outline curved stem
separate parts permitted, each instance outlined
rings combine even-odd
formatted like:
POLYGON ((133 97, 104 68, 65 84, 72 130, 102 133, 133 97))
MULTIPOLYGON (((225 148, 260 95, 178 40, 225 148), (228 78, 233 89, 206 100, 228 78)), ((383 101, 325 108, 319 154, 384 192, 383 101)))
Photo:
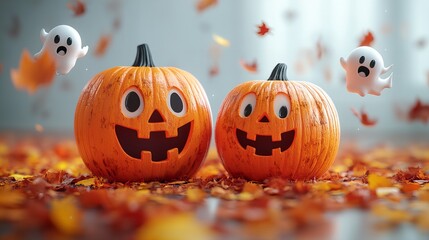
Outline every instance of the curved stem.
POLYGON ((268 77, 268 81, 275 80, 286 81, 288 80, 286 72, 287 70, 287 65, 283 63, 278 63, 273 70, 269 78, 268 77))
POLYGON ((135 59, 135 60, 132 66, 137 67, 153 67, 155 66, 150 52, 149 46, 146 44, 142 44, 137 47, 137 53, 135 59))

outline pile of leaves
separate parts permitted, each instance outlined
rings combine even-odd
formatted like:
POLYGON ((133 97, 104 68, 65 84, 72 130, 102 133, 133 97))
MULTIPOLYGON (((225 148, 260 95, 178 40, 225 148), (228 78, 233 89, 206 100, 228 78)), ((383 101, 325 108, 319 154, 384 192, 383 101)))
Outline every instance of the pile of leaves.
POLYGON ((278 178, 268 179, 262 182, 254 182, 229 177, 216 154, 215 150, 211 150, 205 164, 192 180, 171 182, 134 182, 126 183, 112 182, 93 176, 82 162, 73 139, 47 137, 40 135, 31 137, 0 136, 0 238, 5 239, 27 238, 80 239, 207 239, 220 239, 230 236, 245 238, 274 239, 295 236, 330 236, 332 229, 329 215, 353 209, 359 209, 377 219, 377 226, 392 228, 405 224, 411 225, 420 231, 429 231, 429 147, 416 145, 395 148, 382 146, 361 150, 356 146, 343 144, 335 164, 320 180, 294 181, 278 178))

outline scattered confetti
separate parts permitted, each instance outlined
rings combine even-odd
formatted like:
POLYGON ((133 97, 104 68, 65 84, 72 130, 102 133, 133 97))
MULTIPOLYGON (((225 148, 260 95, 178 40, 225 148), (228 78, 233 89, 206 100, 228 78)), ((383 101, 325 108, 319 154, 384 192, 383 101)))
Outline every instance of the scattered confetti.
POLYGON ((55 75, 56 69, 55 62, 48 52, 46 51, 37 58, 33 59, 28 51, 24 50, 21 57, 19 69, 11 69, 11 75, 12 83, 14 84, 15 88, 25 90, 30 93, 34 93, 38 88, 44 85, 49 85, 53 82, 55 75))
POLYGON ((374 37, 371 31, 368 31, 362 38, 360 41, 359 46, 370 46, 372 45, 374 41, 374 37))
POLYGON ((75 17, 80 16, 84 14, 86 10, 86 4, 82 1, 84 0, 75 0, 71 2, 69 2, 67 3, 67 7, 73 12, 75 17))
POLYGON ((354 108, 351 109, 351 110, 353 113, 359 120, 362 124, 363 125, 369 127, 373 126, 377 124, 377 120, 375 119, 370 119, 367 113, 362 109, 360 112, 358 111, 354 108))
POLYGON ((211 7, 214 7, 218 2, 218 0, 198 0, 197 5, 196 3, 196 8, 198 12, 202 12, 206 10, 211 7))
POLYGON ((225 47, 229 47, 230 45, 230 44, 229 40, 226 39, 216 34, 213 34, 212 36, 214 41, 221 46, 225 47))
POLYGON ((109 34, 105 35, 102 35, 99 39, 97 45, 95 49, 94 55, 97 57, 101 57, 106 53, 107 49, 109 46, 111 42, 112 36, 109 34))
POLYGON ((240 60, 240 65, 247 71, 251 73, 257 73, 258 68, 257 63, 257 61, 255 60, 251 63, 245 62, 244 60, 240 60))
POLYGON ((266 22, 262 22, 261 25, 256 26, 258 27, 258 28, 257 34, 260 36, 265 36, 266 34, 270 32, 270 28, 264 23, 266 22))

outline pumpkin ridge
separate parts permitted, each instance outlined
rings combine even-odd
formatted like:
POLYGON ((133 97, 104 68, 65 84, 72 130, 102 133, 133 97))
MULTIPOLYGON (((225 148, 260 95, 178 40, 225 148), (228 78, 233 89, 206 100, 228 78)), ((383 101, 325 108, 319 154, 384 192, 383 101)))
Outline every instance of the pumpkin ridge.
MULTIPOLYGON (((299 150, 298 152, 299 156, 297 159, 299 160, 291 176, 294 179, 296 179, 295 176, 297 172, 298 171, 299 171, 302 161, 302 150, 299 150)), ((297 104, 300 104, 302 100, 300 97, 299 91, 297 90, 296 86, 300 85, 298 84, 290 84, 292 87, 295 93, 295 95, 297 99, 297 104)), ((304 127, 305 127, 303 120, 305 115, 303 115, 302 107, 300 105, 299 108, 299 119, 301 123, 300 125, 300 129, 301 129, 304 127)), ((303 140, 305 136, 303 132, 302 133, 302 129, 300 133, 301 139, 301 141, 296 143, 302 145, 304 141, 303 140)), ((294 160, 294 164, 296 162, 295 158, 294 160)))

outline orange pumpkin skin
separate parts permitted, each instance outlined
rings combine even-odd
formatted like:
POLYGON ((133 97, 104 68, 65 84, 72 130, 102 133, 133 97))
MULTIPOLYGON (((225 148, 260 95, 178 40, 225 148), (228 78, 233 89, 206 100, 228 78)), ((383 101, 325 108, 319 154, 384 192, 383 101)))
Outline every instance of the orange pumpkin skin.
POLYGON ((75 114, 75 135, 79 151, 84 162, 94 175, 103 177, 115 181, 164 181, 188 179, 198 170, 208 151, 212 128, 211 112, 208 100, 204 90, 196 78, 187 72, 173 67, 161 67, 140 66, 136 67, 114 67, 97 74, 85 87, 78 101, 75 114), (140 93, 142 110, 140 114, 131 115, 127 112, 132 98, 138 102, 135 98, 140 93), (172 92, 176 92, 181 97, 183 110, 179 115, 173 111, 171 106, 172 92), (136 93, 129 96, 130 89, 136 93))
MULTIPOLYGON (((257 80, 243 83, 234 88, 226 97, 218 114, 215 131, 215 138, 217 150, 227 171, 234 177, 240 177, 250 180, 262 180, 273 177, 281 177, 289 179, 308 179, 320 177, 329 169, 335 159, 339 147, 340 135, 340 126, 337 111, 330 97, 320 88, 312 83, 296 81, 269 81, 257 80), (255 95, 253 110, 247 117, 243 115, 243 103, 251 94, 255 95), (281 119, 275 109, 279 109, 278 99, 289 102, 288 116, 281 119)), ((286 65, 282 71, 285 73, 286 65)))

